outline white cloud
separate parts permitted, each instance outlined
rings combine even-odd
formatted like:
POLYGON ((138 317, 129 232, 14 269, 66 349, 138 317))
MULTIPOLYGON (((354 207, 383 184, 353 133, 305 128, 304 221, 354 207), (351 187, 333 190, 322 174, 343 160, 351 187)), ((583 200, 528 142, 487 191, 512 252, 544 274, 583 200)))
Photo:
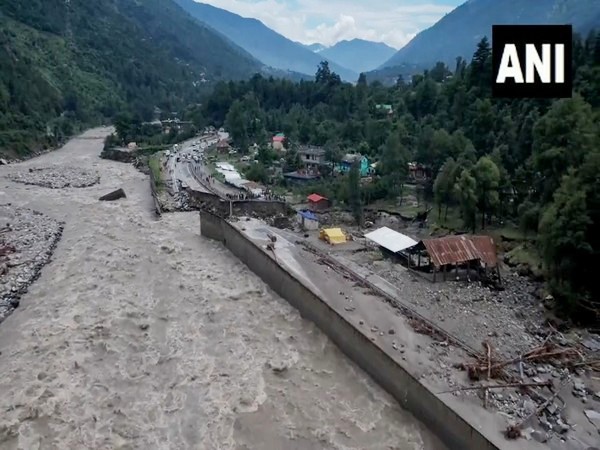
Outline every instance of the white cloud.
POLYGON ((201 1, 246 17, 252 17, 260 20, 272 29, 293 40, 308 43, 318 42, 327 45, 331 45, 343 39, 359 38, 384 42, 399 49, 420 31, 432 25, 444 15, 454 8, 445 4, 439 4, 434 0, 258 0, 201 0, 201 1))

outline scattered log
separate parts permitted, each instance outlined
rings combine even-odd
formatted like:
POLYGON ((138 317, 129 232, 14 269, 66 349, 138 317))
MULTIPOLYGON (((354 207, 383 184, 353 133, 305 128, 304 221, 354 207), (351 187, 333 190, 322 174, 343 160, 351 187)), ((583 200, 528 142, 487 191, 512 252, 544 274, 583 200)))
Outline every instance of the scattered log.
POLYGON ((560 393, 565 386, 571 381, 571 377, 569 375, 560 385, 553 394, 553 395, 540 405, 537 409, 527 416, 520 422, 514 425, 509 426, 505 431, 505 436, 509 439, 516 439, 521 436, 521 430, 524 426, 531 418, 536 416, 540 414, 546 407, 548 407, 560 393))
POLYGON ((489 385, 471 386, 458 388, 456 389, 439 392, 437 393, 440 394, 451 393, 465 391, 486 389, 484 390, 493 389, 515 388, 536 387, 543 387, 552 386, 552 380, 542 382, 538 383, 512 383, 497 385, 489 385))
POLYGON ((123 189, 121 188, 118 189, 103 196, 98 199, 101 201, 112 201, 117 200, 121 198, 126 198, 126 195, 123 189))

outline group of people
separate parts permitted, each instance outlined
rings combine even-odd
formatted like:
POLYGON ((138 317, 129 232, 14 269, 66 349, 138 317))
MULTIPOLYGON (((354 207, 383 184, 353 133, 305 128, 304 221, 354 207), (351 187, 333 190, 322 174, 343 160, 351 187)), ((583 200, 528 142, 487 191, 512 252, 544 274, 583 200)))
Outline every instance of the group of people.
POLYGON ((251 192, 234 194, 228 193, 226 194, 226 198, 231 201, 236 200, 244 200, 261 199, 269 201, 285 201, 285 198, 283 196, 274 194, 270 191, 266 191, 261 195, 257 195, 251 192))

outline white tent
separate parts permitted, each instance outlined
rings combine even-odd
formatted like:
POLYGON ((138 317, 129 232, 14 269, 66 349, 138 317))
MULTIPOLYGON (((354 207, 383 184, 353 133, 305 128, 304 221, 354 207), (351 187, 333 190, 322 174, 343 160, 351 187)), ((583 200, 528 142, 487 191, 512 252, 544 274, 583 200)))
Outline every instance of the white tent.
POLYGON ((387 227, 383 227, 364 235, 366 239, 394 253, 396 253, 416 245, 418 242, 408 236, 393 230, 387 227))

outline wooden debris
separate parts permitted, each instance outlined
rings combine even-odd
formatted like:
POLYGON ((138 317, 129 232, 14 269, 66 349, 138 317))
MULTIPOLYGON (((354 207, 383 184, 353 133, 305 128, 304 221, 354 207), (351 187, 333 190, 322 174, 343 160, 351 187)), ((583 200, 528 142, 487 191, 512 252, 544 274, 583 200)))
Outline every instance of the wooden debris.
MULTIPOLYGON (((480 380, 483 374, 487 375, 488 379, 501 377, 502 369, 513 364, 521 364, 524 362, 551 362, 556 365, 572 366, 576 361, 580 362, 585 359, 582 354, 575 348, 561 348, 547 341, 545 343, 516 358, 503 361, 495 361, 493 357, 484 358, 478 357, 475 363, 458 365, 461 368, 467 371, 469 378, 474 381, 480 380)), ((484 342, 484 348, 488 345, 490 345, 484 342)))
POLYGON ((550 398, 549 398, 537 408, 537 409, 527 416, 520 422, 516 424, 509 426, 505 431, 505 436, 509 439, 518 439, 521 435, 521 430, 530 419, 540 414, 545 408, 549 406, 560 393, 565 386, 571 381, 571 377, 567 377, 556 390, 550 398))
POLYGON ((458 388, 451 390, 443 391, 437 393, 440 394, 451 393, 464 391, 486 389, 495 389, 514 388, 537 387, 547 387, 553 385, 551 380, 541 382, 537 383, 511 383, 496 385, 490 385, 470 386, 458 388))

